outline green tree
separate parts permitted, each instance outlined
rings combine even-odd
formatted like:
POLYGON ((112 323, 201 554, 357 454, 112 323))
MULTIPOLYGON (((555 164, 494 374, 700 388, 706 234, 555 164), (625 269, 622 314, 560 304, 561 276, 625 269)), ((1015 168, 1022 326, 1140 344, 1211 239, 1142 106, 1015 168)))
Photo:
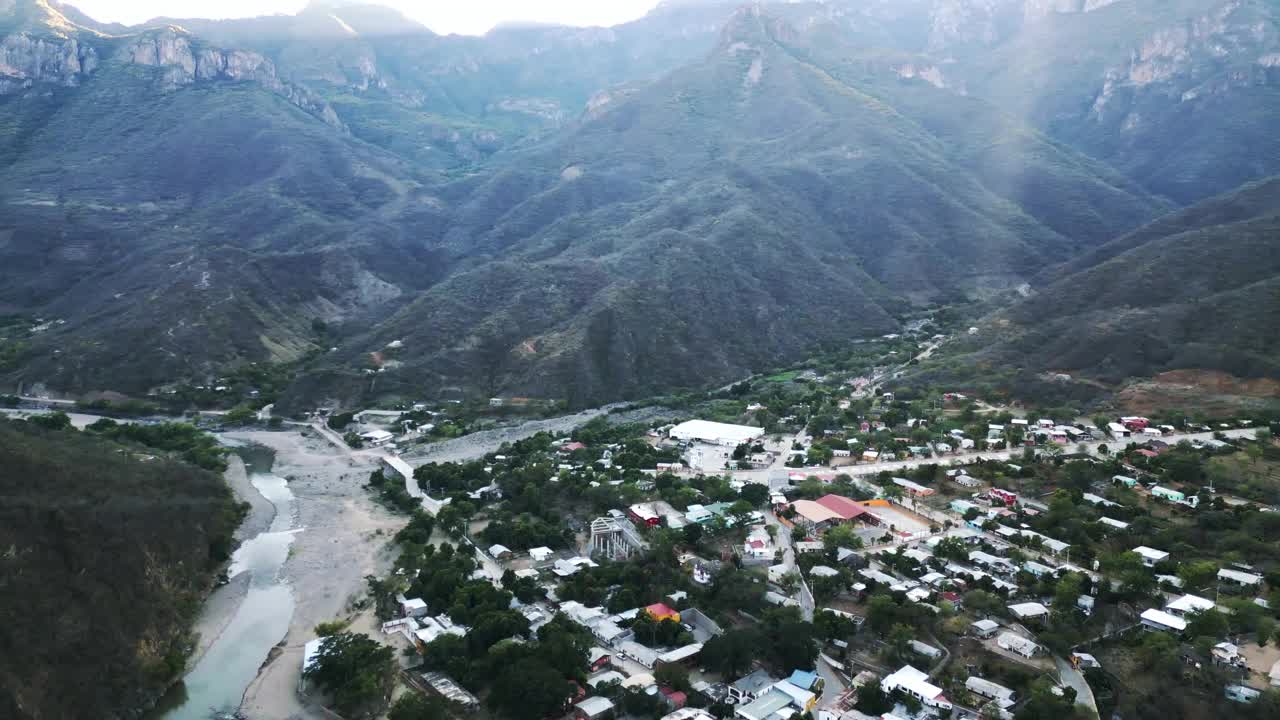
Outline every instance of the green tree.
POLYGON ((1218 569, 1216 563, 1209 561, 1193 561, 1182 564, 1178 569, 1177 574, 1189 591, 1206 587, 1215 580, 1218 569))
POLYGON ((387 706, 393 685, 395 666, 394 651, 363 634, 339 633, 324 638, 313 663, 304 673, 305 677, 331 696, 334 708, 348 718, 373 718, 387 706))
POLYGON ((449 715, 445 702, 439 698, 427 696, 417 692, 408 692, 400 697, 392 706, 387 716, 387 720, 448 720, 449 715))
POLYGON ((684 542, 689 545, 694 546, 698 545, 704 534, 704 528, 698 523, 691 522, 683 527, 681 532, 684 542))
POLYGON ((828 530, 823 537, 824 548, 828 551, 833 551, 838 548, 857 549, 863 547, 863 542, 851 525, 838 525, 828 530))
POLYGON ((573 690, 571 684, 556 670, 536 658, 529 657, 521 660, 509 667, 503 669, 501 681, 493 683, 489 700, 495 708, 513 720, 542 720, 549 717, 557 717, 562 713, 573 690))
POLYGON ((759 631, 755 628, 729 629, 723 634, 707 641, 700 656, 703 666, 712 672, 718 673, 728 678, 735 678, 743 674, 750 667, 763 640, 759 631))
POLYGON ((886 643, 893 658, 898 661, 907 661, 911 650, 911 642, 914 638, 914 632, 910 626, 903 624, 894 624, 890 630, 886 639, 886 643))

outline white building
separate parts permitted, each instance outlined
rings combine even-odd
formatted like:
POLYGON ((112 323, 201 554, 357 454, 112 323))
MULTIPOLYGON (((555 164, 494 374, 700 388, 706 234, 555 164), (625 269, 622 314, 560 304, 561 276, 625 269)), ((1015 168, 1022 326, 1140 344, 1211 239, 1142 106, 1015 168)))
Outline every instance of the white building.
POLYGON ((1028 602, 1008 606, 1008 609, 1013 616, 1019 620, 1023 621, 1030 620, 1039 620, 1049 615, 1049 609, 1045 606, 1039 603, 1033 602, 1028 602))
POLYGON ((1165 560, 1169 557, 1169 553, 1145 546, 1140 546, 1133 549, 1132 552, 1137 553, 1141 558, 1144 565, 1148 567, 1152 567, 1165 560))
POLYGON ((998 684, 976 676, 970 676, 966 681, 966 689, 973 693, 996 701, 997 705, 1004 710, 1016 703, 1016 695, 1015 691, 998 684))
POLYGON ((941 688, 929 683, 927 674, 911 666, 907 665, 883 679, 880 685, 887 694, 899 689, 920 701, 927 706, 942 710, 950 710, 954 707, 951 702, 947 700, 941 688))
POLYGON ((726 446, 735 446, 751 442, 765 435, 763 429, 758 427, 728 424, 702 420, 691 420, 675 426, 669 431, 669 437, 676 440, 688 442, 694 441, 726 446))
POLYGON ((1231 584, 1243 587, 1255 588, 1260 587, 1263 580, 1263 576, 1237 570, 1224 568, 1218 571, 1217 576, 1220 583, 1231 584))
POLYGON ((1187 624, 1183 619, 1164 611, 1152 608, 1145 611, 1140 616, 1141 624, 1150 629, 1165 631, 1171 631, 1179 633, 1185 631, 1187 624))
POLYGON ((1041 646, 1032 641, 1012 633, 1006 632, 1000 635, 997 641, 998 646, 1003 649, 1008 651, 1013 652, 1028 658, 1034 657, 1042 652, 1041 646))
POLYGON ((1184 618, 1188 615, 1207 611, 1215 608, 1217 604, 1212 600, 1197 596, 1186 594, 1166 604, 1165 610, 1174 615, 1184 618))

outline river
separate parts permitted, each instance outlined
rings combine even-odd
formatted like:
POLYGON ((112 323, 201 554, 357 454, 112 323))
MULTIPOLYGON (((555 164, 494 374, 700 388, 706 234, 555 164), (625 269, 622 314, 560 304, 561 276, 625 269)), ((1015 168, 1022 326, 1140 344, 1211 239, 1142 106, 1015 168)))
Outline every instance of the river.
MULTIPOLYGON (((185 677, 160 702, 151 717, 155 720, 208 720, 213 717, 226 717, 238 709, 245 691, 272 650, 286 636, 294 609, 294 597, 283 571, 295 534, 295 499, 285 480, 271 472, 273 457, 271 451, 259 446, 247 446, 236 450, 245 462, 251 484, 274 507, 274 514, 267 530, 243 542, 233 555, 227 574, 233 579, 243 574, 249 574, 248 587, 230 622, 185 677)), ((237 592, 233 585, 219 588, 214 593, 237 592)))

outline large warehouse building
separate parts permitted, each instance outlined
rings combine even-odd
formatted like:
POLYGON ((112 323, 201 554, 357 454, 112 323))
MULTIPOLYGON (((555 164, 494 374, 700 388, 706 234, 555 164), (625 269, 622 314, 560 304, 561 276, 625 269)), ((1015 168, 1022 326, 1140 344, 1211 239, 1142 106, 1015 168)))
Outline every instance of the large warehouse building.
POLYGON ((675 426, 669 432, 670 438, 682 441, 694 441, 727 446, 735 446, 753 441, 763 436, 764 430, 758 427, 728 424, 702 420, 691 420, 675 426))

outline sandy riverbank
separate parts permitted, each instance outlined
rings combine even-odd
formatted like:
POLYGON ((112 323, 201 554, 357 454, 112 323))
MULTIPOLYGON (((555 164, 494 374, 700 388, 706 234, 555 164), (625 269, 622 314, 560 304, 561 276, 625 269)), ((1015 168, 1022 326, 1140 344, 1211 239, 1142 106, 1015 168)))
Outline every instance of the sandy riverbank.
POLYGON ((296 694, 304 643, 315 638, 314 625, 347 615, 352 602, 364 596, 365 575, 386 573, 393 559, 390 539, 406 520, 373 503, 363 486, 377 465, 377 458, 337 450, 328 442, 309 432, 236 432, 226 434, 232 440, 261 444, 275 451, 273 473, 286 479, 296 499, 298 533, 285 568, 295 599, 294 614, 286 637, 245 693, 242 710, 250 720, 289 720, 322 716, 304 705, 296 694))

